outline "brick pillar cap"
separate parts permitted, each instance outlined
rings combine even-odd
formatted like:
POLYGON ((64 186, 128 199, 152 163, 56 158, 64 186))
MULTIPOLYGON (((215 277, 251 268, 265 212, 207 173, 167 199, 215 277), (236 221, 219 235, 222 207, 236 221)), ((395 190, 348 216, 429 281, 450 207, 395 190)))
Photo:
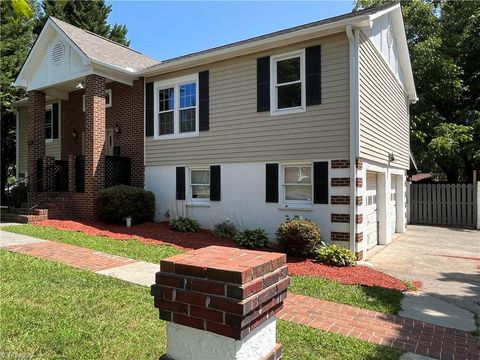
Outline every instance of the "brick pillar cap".
POLYGON ((285 265, 286 261, 286 255, 282 253, 268 252, 243 249, 230 247, 216 246, 210 246, 208 247, 190 251, 184 254, 173 256, 160 261, 161 271, 178 274, 237 284, 244 284, 253 280, 261 277, 285 265))

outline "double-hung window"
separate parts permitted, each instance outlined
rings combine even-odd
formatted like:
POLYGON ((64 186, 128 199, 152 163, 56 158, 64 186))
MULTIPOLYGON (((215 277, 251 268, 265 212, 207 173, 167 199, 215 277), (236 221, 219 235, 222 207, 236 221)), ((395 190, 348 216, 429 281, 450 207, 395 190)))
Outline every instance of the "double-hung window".
POLYGON ((53 140, 53 115, 52 106, 50 105, 46 107, 45 116, 45 138, 46 142, 52 142, 53 140))
POLYGON ((271 100, 271 115, 285 114, 305 111, 306 94, 305 81, 305 62, 304 49, 303 51, 286 54, 271 57, 271 100))
POLYGON ((189 170, 190 176, 190 199, 192 203, 208 203, 210 199, 210 169, 207 168, 197 169, 194 168, 189 170))
POLYGON ((285 165, 282 167, 283 193, 283 200, 285 204, 291 204, 308 205, 313 203, 313 184, 312 177, 313 173, 311 164, 299 165, 295 165, 285 165))
POLYGON ((166 82, 159 82, 155 83, 155 106, 157 117, 154 125, 155 135, 155 139, 164 139, 198 135, 198 99, 197 76, 176 79, 166 82))

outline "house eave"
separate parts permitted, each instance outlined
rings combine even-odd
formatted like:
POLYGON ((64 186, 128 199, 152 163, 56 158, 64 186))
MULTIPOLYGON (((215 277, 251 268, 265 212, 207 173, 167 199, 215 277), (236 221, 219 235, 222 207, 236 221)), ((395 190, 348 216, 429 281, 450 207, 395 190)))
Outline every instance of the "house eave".
POLYGON ((219 61, 272 49, 312 39, 321 36, 325 36, 345 32, 345 26, 351 24, 356 27, 366 27, 371 20, 371 15, 361 15, 361 16, 326 24, 289 33, 236 45, 202 54, 194 55, 178 60, 166 61, 152 67, 138 71, 137 76, 149 77, 178 70, 207 64, 219 61))

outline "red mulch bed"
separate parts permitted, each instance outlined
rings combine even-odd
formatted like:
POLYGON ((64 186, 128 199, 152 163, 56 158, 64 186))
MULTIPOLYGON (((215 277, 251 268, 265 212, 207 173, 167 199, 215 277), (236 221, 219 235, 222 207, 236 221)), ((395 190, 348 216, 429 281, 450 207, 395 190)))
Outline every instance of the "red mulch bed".
MULTIPOLYGON (((183 233, 170 230, 167 223, 146 223, 128 228, 122 225, 114 225, 91 221, 84 221, 80 222, 67 220, 46 220, 35 223, 36 225, 53 227, 62 230, 78 231, 95 236, 105 236, 113 239, 124 240, 135 238, 145 244, 169 244, 183 250, 196 249, 212 245, 236 247, 236 243, 232 239, 217 238, 208 230, 201 230, 196 233, 183 233)), ((289 273, 293 275, 320 276, 346 284, 357 284, 369 286, 377 286, 391 289, 406 290, 405 284, 400 280, 375 270, 360 266, 354 267, 334 267, 321 264, 309 259, 288 257, 289 273)))

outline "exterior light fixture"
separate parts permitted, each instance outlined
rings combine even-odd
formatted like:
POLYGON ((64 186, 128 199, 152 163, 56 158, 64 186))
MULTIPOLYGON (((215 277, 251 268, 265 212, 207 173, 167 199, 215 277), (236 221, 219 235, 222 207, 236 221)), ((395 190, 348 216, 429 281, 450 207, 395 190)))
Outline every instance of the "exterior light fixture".
POLYGON ((84 85, 82 80, 80 83, 79 81, 78 85, 77 83, 75 87, 77 89, 84 89, 84 85))
POLYGON ((114 129, 114 130, 116 134, 121 134, 121 129, 119 125, 117 124, 119 123, 116 123, 114 129))
POLYGON ((388 160, 389 162, 393 162, 395 161, 395 157, 393 151, 392 153, 388 153, 388 160))
POLYGON ((75 128, 72 132, 72 137, 75 139, 79 138, 78 137, 78 133, 76 129, 75 128))

